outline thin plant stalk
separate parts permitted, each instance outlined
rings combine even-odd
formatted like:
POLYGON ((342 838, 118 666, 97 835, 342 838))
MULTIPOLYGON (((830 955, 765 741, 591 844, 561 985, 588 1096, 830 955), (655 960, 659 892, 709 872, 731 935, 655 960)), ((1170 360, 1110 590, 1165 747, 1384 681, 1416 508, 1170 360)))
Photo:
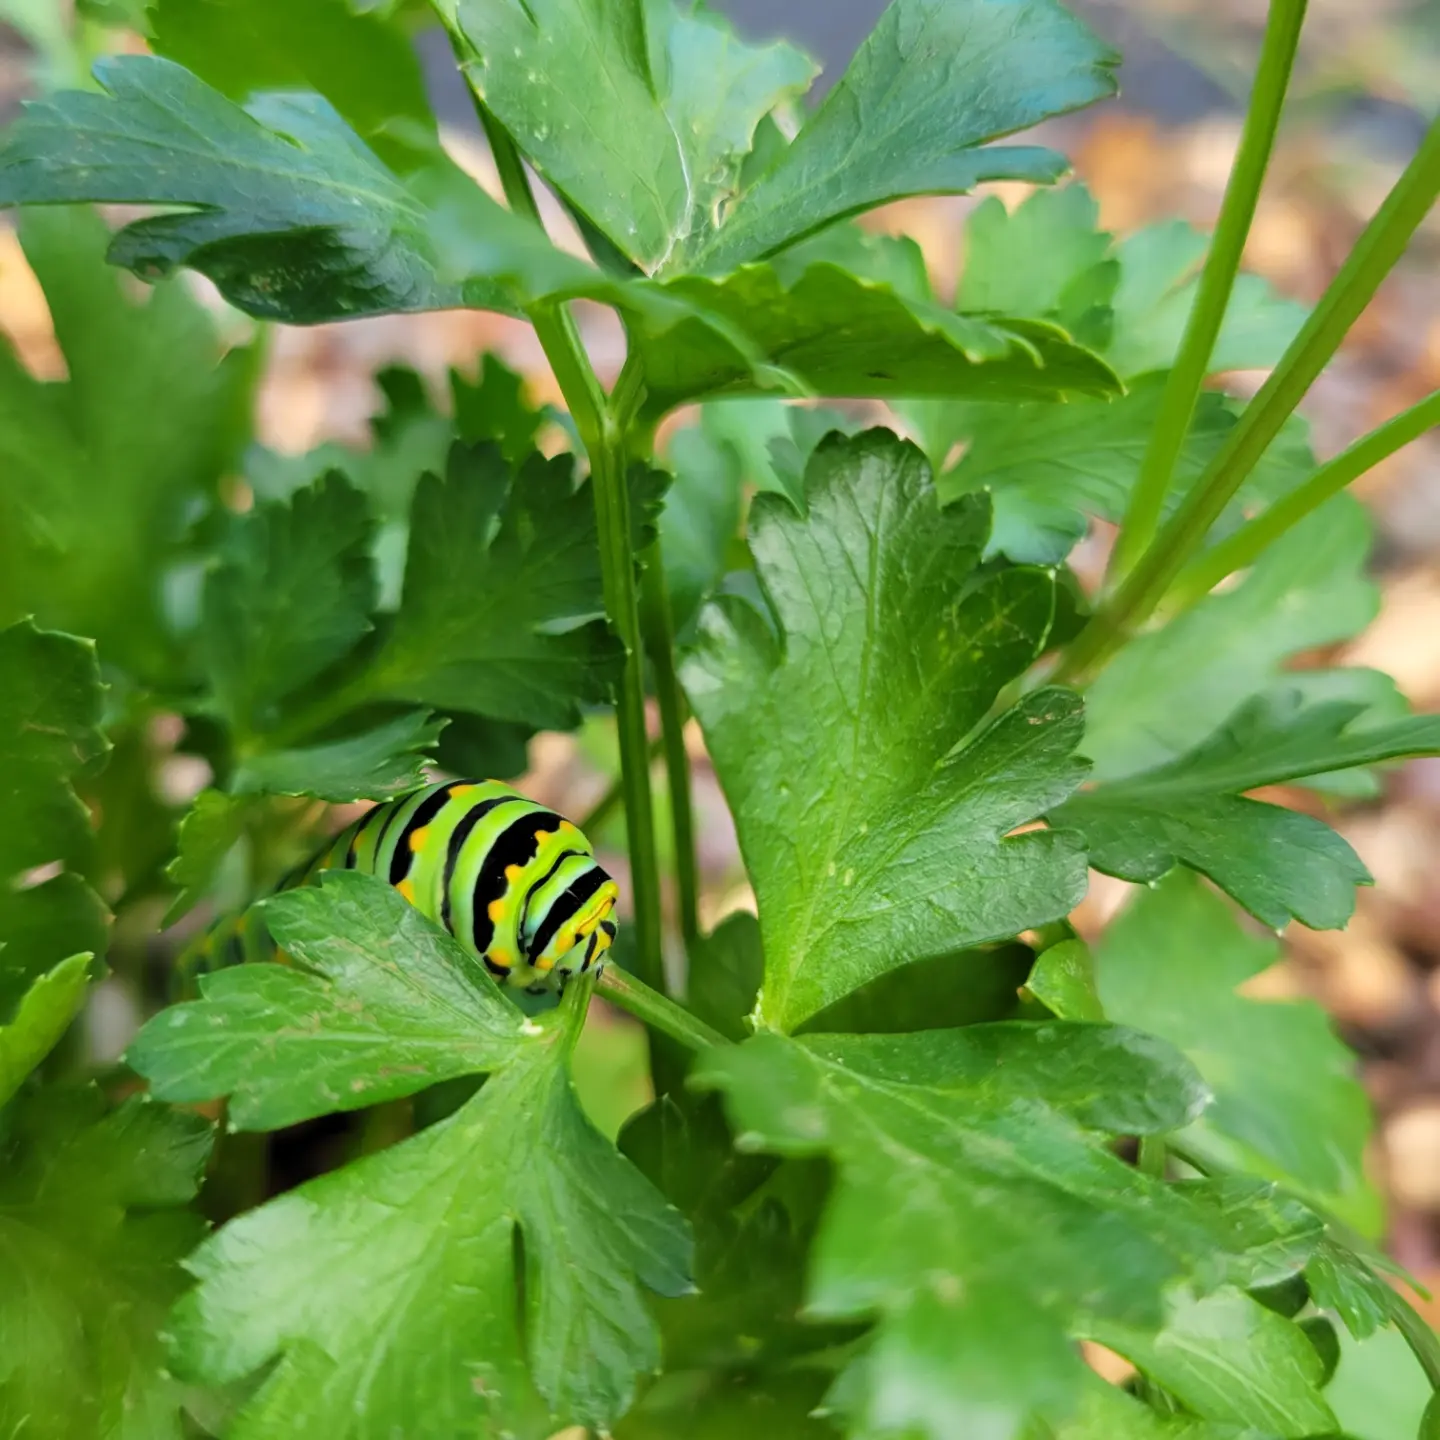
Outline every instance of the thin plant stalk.
POLYGON ((1165 384, 1156 421, 1110 562, 1110 575, 1117 578, 1128 572, 1153 541, 1162 515, 1175 466, 1189 428, 1227 308, 1271 154, 1308 0, 1273 0, 1241 140, 1177 358, 1165 384))
POLYGON ((1433 121, 1417 152, 1301 330, 1185 500, 1110 601, 1103 606, 1072 645, 1055 673, 1056 680, 1083 683, 1154 609, 1270 445, 1404 251, 1440 192, 1440 121, 1433 121))
POLYGON ((1360 439, 1318 469, 1304 484, 1277 501, 1214 547, 1201 553, 1183 570, 1161 604, 1166 613, 1186 609, 1201 599, 1225 578, 1252 565, 1267 548, 1326 501, 1431 428, 1440 426, 1440 391, 1436 391, 1360 439))
POLYGON ((1137 1161, 1137 1166, 1142 1173, 1160 1179, 1164 1179, 1168 1156, 1166 1138, 1162 1135, 1147 1135, 1140 1138, 1137 1161))
POLYGON ((662 946, 659 868, 650 777, 649 742, 646 727, 643 650, 626 474, 625 415, 627 377, 636 374, 628 363, 616 387, 617 408, 607 410, 604 437, 591 462, 599 534, 606 609, 626 649, 616 709, 631 875, 631 890, 639 978, 663 994, 667 992, 662 946))
MULTIPOLYGON (((626 433, 642 394, 638 370, 628 361, 610 397, 606 397, 568 309, 561 303, 543 303, 532 307, 528 314, 589 455, 606 611, 626 651, 616 708, 629 849, 637 969, 646 981, 663 992, 665 983, 661 935, 660 889, 645 722, 643 660, 628 494, 626 433)), ((490 144, 507 199, 512 209, 538 221, 538 209, 514 141, 476 96, 476 108, 490 144)))
POLYGON ((659 705, 673 835, 680 929, 687 952, 699 937, 698 910, 698 874, 690 763, 684 737, 686 709, 675 664, 673 617, 659 540, 649 550, 641 577, 642 616, 653 672, 653 682, 659 705))
POLYGON ((733 1043, 676 1002, 654 990, 636 977, 614 965, 608 965, 601 973, 597 988, 602 997, 689 1050, 697 1051, 733 1043))

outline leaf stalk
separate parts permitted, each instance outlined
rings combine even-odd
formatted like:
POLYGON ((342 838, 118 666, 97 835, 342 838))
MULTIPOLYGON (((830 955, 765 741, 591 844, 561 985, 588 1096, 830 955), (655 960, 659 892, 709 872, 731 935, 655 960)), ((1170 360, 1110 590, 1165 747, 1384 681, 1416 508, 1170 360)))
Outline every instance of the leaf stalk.
POLYGON ((1169 492, 1174 468, 1190 426, 1234 285, 1271 154, 1308 0, 1273 0, 1240 144, 1175 365, 1167 378, 1157 418, 1110 562, 1111 578, 1127 574, 1154 539, 1169 492))
POLYGON ((660 714, 673 835, 680 929, 687 953, 699 937, 698 908, 698 871, 689 756, 683 739, 687 711, 675 663, 674 622, 659 540, 650 548, 641 576, 642 616, 660 714))
POLYGON ((699 1051, 733 1043, 679 1004, 651 988, 634 975, 610 964, 601 973, 598 988, 602 997, 690 1050, 699 1051))
POLYGON ((1318 468, 1305 483, 1260 513, 1217 545, 1197 556, 1181 573, 1161 603, 1166 613, 1188 609, 1228 576, 1251 566, 1271 544, 1352 482, 1433 427, 1440 426, 1440 389, 1374 430, 1318 468))
POLYGON ((1440 194, 1440 120, 1434 120, 1412 160, 1368 226, 1304 326, 1187 497, 1107 605, 1103 606, 1073 643, 1053 678, 1081 684, 1095 673, 1126 636, 1147 619, 1277 435, 1406 248, 1412 236, 1440 194))
MULTIPOLYGON (((643 376, 632 357, 626 361, 611 396, 607 397, 586 351, 571 313, 563 303, 541 302, 527 312, 588 453, 596 513, 606 611, 624 646, 625 658, 616 706, 629 848, 638 969, 647 983, 664 992, 665 982, 661 934, 659 875, 649 771, 640 621, 626 477, 628 432, 643 397, 643 376)), ((492 149, 510 208, 538 222, 539 210, 515 142, 476 96, 476 109, 492 149)))

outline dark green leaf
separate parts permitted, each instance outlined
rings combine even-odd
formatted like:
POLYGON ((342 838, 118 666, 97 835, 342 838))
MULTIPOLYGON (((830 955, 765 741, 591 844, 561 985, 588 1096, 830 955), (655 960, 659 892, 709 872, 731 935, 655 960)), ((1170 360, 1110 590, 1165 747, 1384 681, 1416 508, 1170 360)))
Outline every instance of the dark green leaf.
POLYGON ((1108 1017, 1167 1039, 1190 1056, 1215 1093, 1215 1102, 1176 1145, 1208 1162, 1275 1178, 1364 1230, 1373 1231, 1379 1222, 1378 1202, 1364 1174, 1363 1152, 1371 1130, 1370 1110, 1350 1051, 1336 1038, 1324 1013, 1311 1002, 1254 1001, 1238 993, 1243 984, 1279 960, 1277 945, 1244 932, 1226 903, 1189 875, 1178 874, 1142 895, 1111 925, 1098 951, 1099 992, 1108 1017))
POLYGON ((1011 943, 940 955, 884 973, 833 1003, 805 1022, 803 1032, 901 1033, 963 1026, 1015 1017, 1018 1007, 1019 989, 1030 970, 1033 952, 1023 944, 1011 943))
POLYGON ((1342 929, 1354 911, 1356 886, 1373 882, 1348 842, 1322 822, 1293 810, 1233 796, 1200 793, 1151 796, 1145 786, 1145 776, 1089 791, 1051 813, 1051 822, 1077 830, 1084 838, 1092 867, 1132 882, 1154 882, 1183 864, 1206 875, 1270 928, 1281 930, 1294 918, 1313 929, 1342 929))
POLYGON ((1305 708, 1300 694, 1257 697, 1211 739, 1166 765, 1086 790, 1052 813, 1054 820, 1084 833, 1094 867, 1136 882, 1157 880, 1179 862, 1203 873, 1273 929, 1282 929, 1292 916, 1313 928, 1341 928, 1353 911, 1355 885, 1371 883, 1368 872, 1345 840, 1320 821, 1299 812, 1241 797, 1240 792, 1321 771, 1413 753, 1433 753, 1440 742, 1440 722, 1418 717, 1369 732, 1341 733, 1360 709, 1355 705, 1324 703, 1305 708))
POLYGON ((998 5, 992 0, 894 0, 845 73, 795 139, 732 205, 719 230, 675 263, 716 273, 773 253, 836 220, 908 195, 968 191, 983 180, 1014 179, 1044 182, 1057 178, 1064 163, 1055 153, 1035 146, 981 148, 988 142, 1113 93, 1115 56, 1059 5, 1040 0, 998 5))
POLYGON ((10 880, 27 868, 80 858, 91 843, 89 819, 71 784, 75 775, 108 748, 100 728, 102 690, 94 645, 86 640, 36 629, 30 621, 22 621, 0 632, 0 770, 5 824, 0 827, 0 876, 10 880))
POLYGON ((1261 1304, 1286 1318, 1295 1318, 1309 1303, 1310 1291, 1304 1272, 1291 1276, 1277 1285, 1251 1289, 1250 1294, 1261 1304))
MULTIPOLYGON (((304 323, 377 313, 472 305, 509 310, 513 303, 495 282, 442 277, 431 234, 428 207, 376 158, 324 97, 311 93, 268 95, 242 109, 177 64, 154 56, 126 56, 97 62, 96 74, 105 94, 71 92, 32 105, 0 142, 0 205, 85 201, 158 203, 192 208, 132 223, 115 237, 109 257, 151 279, 187 265, 207 275, 233 304, 258 317, 304 323)), ((472 186, 462 200, 469 210, 505 215, 472 186)), ((446 188, 457 188, 447 170, 446 188)))
POLYGON ((377 588, 370 553, 373 525, 365 497, 338 472, 331 472, 285 501, 262 504, 238 522, 223 548, 220 564, 207 576, 202 609, 201 643, 217 704, 241 739, 276 726, 283 700, 344 657, 370 629, 377 588))
POLYGON ((39 630, 27 619, 0 631, 0 835, 0 997, 0 1022, 35 982, 82 946, 97 955, 105 950, 107 917, 104 906, 75 872, 60 873, 38 882, 25 872, 52 865, 78 866, 88 859, 92 838, 87 812, 72 788, 75 775, 105 752, 107 744, 99 729, 102 691, 93 643, 70 636, 39 630))
POLYGON ((1063 1416, 1085 1373, 1066 1340, 1093 1313, 1142 1328, 1162 1323, 1162 1290, 1183 1275, 1204 1272, 1212 1285, 1225 1274, 1230 1231, 1205 1206, 1122 1165, 1089 1130, 1150 1133, 1187 1123, 1204 1099, 1189 1068, 1160 1042, 1109 1026, 1054 1024, 1004 1024, 894 1037, 764 1036, 698 1058, 695 1083, 724 1091, 744 1148, 832 1158, 839 1175, 811 1257, 809 1314, 828 1319, 880 1317, 874 1347, 849 1385, 858 1433, 885 1433, 893 1415, 916 1437, 1012 1432, 1037 1403, 1063 1416))
MULTIPOLYGON (((1364 573, 1371 531, 1362 506, 1345 495, 1318 510, 1271 547, 1236 587, 1210 596, 1162 627, 1133 639, 1086 691, 1087 727, 1084 750, 1094 763, 1096 779, 1109 782, 1153 768, 1187 752, 1210 735, 1252 695, 1276 685, 1291 655, 1351 637, 1369 623, 1378 608, 1378 592, 1364 573)), ((1283 675, 1286 686, 1305 678, 1283 675)))
MULTIPOLYGON (((499 720, 548 728, 573 728, 580 720, 580 705, 607 700, 620 663, 621 647, 604 622, 594 505, 588 485, 575 486, 573 457, 532 458, 515 477, 492 444, 454 447, 445 479, 427 475, 416 490, 403 600, 391 631, 362 687, 367 696, 478 713, 499 720)), ((633 477, 632 512, 638 550, 653 534, 653 517, 663 479, 656 473, 637 470, 633 477)))
POLYGON ((1363 718, 1366 703, 1341 700, 1310 703, 1304 689, 1274 691, 1254 697, 1210 738, 1169 764, 1088 790, 1063 806, 1054 818, 1082 830, 1090 844, 1092 865, 1128 879, 1154 880, 1179 860, 1206 874, 1267 924, 1280 929, 1292 914, 1316 929, 1343 926, 1354 907, 1354 885, 1370 883, 1368 873, 1345 841, 1317 819, 1285 809, 1239 797, 1249 789, 1319 776, 1323 782, 1335 772, 1404 756, 1440 753, 1440 719, 1414 716, 1384 726, 1363 718))
POLYGON ((49 1440, 181 1440, 181 1388, 163 1369, 157 1333, 172 1301, 185 1285, 179 1261, 204 1232, 199 1216, 178 1208, 194 1195, 210 1144, 210 1127, 202 1119, 136 1099, 106 1116, 96 1091, 45 1091, 15 1105, 0 1152, 0 1246, 6 1255, 6 1283, 0 1287, 0 1432, 17 1437, 29 1432, 49 1440))
POLYGON ((1023 1440, 1268 1440, 1247 1427, 1243 1431, 1223 1423, 1212 1423, 1184 1413, 1162 1414, 1134 1398, 1122 1388, 1108 1384, 1095 1375, 1086 1375, 1084 1392, 1078 1414, 1062 1425, 1025 1432, 1023 1440))
POLYGON ((1338 1365, 1340 1350, 1339 1334, 1332 1322, 1325 1316, 1312 1316, 1300 1321, 1299 1326, 1316 1351, 1321 1363, 1321 1377, 1318 1383, 1322 1387, 1330 1381, 1338 1365))
POLYGON ((164 669, 171 649, 163 616, 163 577, 184 549, 179 542, 192 507, 212 496, 239 443, 254 373, 248 352, 236 352, 223 367, 216 327, 202 305, 178 285, 159 285, 144 304, 135 304, 103 257, 111 233, 98 216, 78 208, 29 211, 20 218, 20 241, 45 293, 69 377, 62 381, 39 382, 0 344, 0 468, 7 478, 0 492, 0 625, 30 613, 42 624, 95 638, 107 662, 147 675, 164 669))
POLYGON ((10 1017, 33 981, 53 967, 68 948, 78 943, 93 946, 91 953, 98 956, 106 951, 111 915, 103 901, 79 875, 68 871, 37 884, 0 890, 0 933, 5 947, 0 952, 0 1020, 10 1017))
POLYGON ((309 1184, 228 1225, 189 1262, 201 1282, 176 1310, 171 1361, 177 1372, 224 1384, 280 1360, 228 1433, 237 1440, 306 1428, 342 1440, 389 1436, 421 1415, 436 1433, 505 1433, 543 1437, 568 1422, 605 1426, 630 1400, 634 1375, 659 1363, 653 1325, 641 1300, 640 1283, 672 1293, 685 1287, 685 1241, 679 1219, 585 1122, 564 1079, 552 1036, 529 1045, 454 1116, 386 1151, 309 1184), (516 1309, 516 1227, 525 1239, 524 1332, 516 1309))
POLYGON ((1046 922, 1067 912, 1083 892, 1083 858, 1066 836, 1009 832, 1072 790, 1084 772, 1071 755, 1082 723, 1076 699, 1065 691, 1038 691, 957 750, 1004 686, 1028 665, 1043 642, 1053 607, 1053 581, 1041 571, 1010 569, 976 577, 989 523, 983 499, 939 511, 920 454, 882 431, 825 442, 812 460, 807 477, 808 523, 778 499, 758 498, 750 525, 757 569, 781 632, 778 642, 761 616, 740 601, 714 602, 701 616, 699 646, 683 665, 683 679, 737 822, 743 854, 758 897, 767 968, 758 1012, 767 1025, 791 1028, 879 973, 1046 922))
POLYGON ((544 1438, 568 1423, 604 1428, 629 1404, 636 1374, 658 1365, 657 1333, 641 1299, 641 1285, 672 1296, 686 1290, 689 1246, 683 1221, 582 1117, 566 1065, 583 1010, 570 1002, 538 1020, 526 1020, 463 947, 374 877, 341 873, 266 902, 267 921, 280 945, 308 968, 248 964, 209 979, 203 1001, 163 1013, 139 1037, 130 1057, 165 1093, 232 1094, 232 1119, 259 1127, 413 1092, 439 1078, 489 1068, 497 1071, 461 1110, 391 1148, 308 1184, 228 1224, 188 1262, 200 1282, 174 1312, 170 1362, 176 1373, 222 1386, 276 1364, 226 1433, 239 1440, 304 1429, 339 1440, 379 1440, 413 1427, 418 1414, 435 1434, 505 1433, 544 1438), (523 1307, 517 1304, 517 1265, 523 1252, 523 1307))
POLYGON ((261 906, 266 927, 279 949, 304 968, 276 964, 235 967, 202 978, 201 1000, 167 1008, 148 1023, 129 1049, 126 1063, 148 1078, 157 1097, 183 1103, 229 1094, 229 1122, 239 1129, 273 1129, 319 1115, 378 1104, 455 1076, 490 1070, 506 1062, 521 1043, 525 1018, 490 982, 482 967, 390 888, 341 872, 324 877, 323 884, 280 893, 261 906))
POLYGON ((405 713, 373 728, 353 735, 298 748, 258 754, 241 761, 230 781, 234 794, 308 795, 336 803, 363 799, 382 800, 424 784, 424 767, 447 722, 422 709, 405 713))
POLYGON ((713 933, 692 947, 687 975, 686 1000, 690 1009, 708 1024, 734 1040, 742 1039, 751 1032, 749 1023, 764 974, 760 930, 754 916, 741 911, 726 918, 713 933))
POLYGON ((1014 399, 1111 394, 1117 382, 1105 363, 1046 322, 961 316, 929 302, 907 299, 885 286, 860 280, 827 261, 800 267, 749 264, 722 280, 683 276, 663 285, 663 294, 696 312, 659 332, 642 330, 635 338, 644 363, 650 409, 657 415, 691 399, 722 394, 756 393, 768 373, 755 364, 758 355, 818 395, 890 397, 935 395, 1014 399), (747 350, 714 321, 717 317, 754 348, 747 350))
POLYGON ((156 0, 148 14, 154 52, 176 61, 236 102, 270 90, 310 90, 320 93, 386 163, 401 167, 414 158, 413 141, 435 141, 435 123, 430 111, 419 59, 402 29, 373 14, 359 14, 343 0, 156 0))
POLYGON ((532 727, 504 723, 469 714, 451 714, 440 736, 436 756, 440 768, 458 776, 481 778, 512 779, 521 775, 529 768, 528 743, 535 733, 532 727))
POLYGON ((160 772, 169 748, 157 734, 143 700, 124 718, 107 718, 106 731, 113 745, 104 768, 98 776, 86 776, 80 794, 99 827, 86 873, 91 883, 130 902, 164 889, 163 868, 175 850, 178 813, 159 788, 160 772))
POLYGON ((1272 1287, 1299 1276, 1326 1236, 1327 1224, 1310 1206, 1274 1184, 1244 1174, 1229 1174, 1218 1177, 1175 1182, 1196 1203, 1209 1207, 1227 1240, 1227 1247, 1236 1257, 1227 1269, 1229 1283, 1246 1291, 1272 1287))
POLYGON ((694 616, 702 600, 714 591, 725 569, 727 552, 739 534, 742 506, 740 458, 732 446, 711 436, 702 426, 681 429, 669 442, 668 460, 676 476, 666 494, 665 507, 659 522, 660 542, 676 631, 680 633, 694 616))
MULTIPOLYGON (((787 1179, 770 1157, 737 1154, 717 1097, 665 1096, 627 1123, 621 1139, 622 1150, 691 1221, 696 1237, 695 1274, 699 1293, 658 1304, 667 1372, 704 1371, 774 1375, 786 1361, 853 1337, 853 1327, 820 1326, 801 1319, 810 1215, 795 1217, 786 1201, 787 1179)), ((796 1171, 811 1162, 790 1162, 796 1171)))
POLYGON ((1394 1289, 1350 1248, 1334 1238, 1327 1235, 1306 1267, 1305 1277, 1316 1307, 1337 1313, 1355 1340, 1364 1340, 1393 1321, 1397 1299, 1394 1289))
MULTIPOLYGON (((7 1102, 30 1073, 57 1043, 83 1004, 87 989, 90 955, 78 954, 63 961, 55 968, 34 981, 22 998, 13 1019, 0 1027, 0 1107, 7 1102)), ((4 945, 0 943, 0 964, 4 963, 4 945)))
POLYGON ((648 271, 681 262, 713 227, 721 207, 732 198, 757 125, 777 104, 805 90, 816 71, 809 59, 786 43, 755 47, 739 43, 725 20, 701 7, 641 0, 532 0, 522 7, 505 0, 442 0, 438 7, 457 36, 469 82, 543 175, 621 250, 648 271))
POLYGON ((172 924, 194 907, 209 889, 226 855, 239 839, 252 808, 248 801, 208 788, 199 794, 179 827, 175 857, 166 868, 166 876, 180 891, 166 915, 165 924, 172 924))
POLYGON ((1318 1390, 1324 1376, 1320 1358, 1301 1328, 1236 1290, 1226 1288, 1199 1299, 1182 1293, 1171 1298, 1166 1324, 1157 1334, 1120 1325, 1098 1324, 1089 1327, 1089 1335, 1125 1356, 1188 1408, 1209 1419, 1250 1426, 1270 1436, 1301 1437, 1326 1434, 1335 1430, 1335 1419, 1318 1390))
POLYGON ((835 1440, 837 1432, 816 1414, 824 1389, 823 1377, 805 1373, 768 1373, 758 1377, 703 1372, 662 1378, 616 1428, 616 1440, 672 1440, 681 1434, 688 1440, 744 1440, 750 1436, 781 1437, 785 1440, 835 1440))
POLYGON ((469 444, 490 440, 498 444, 507 462, 518 467, 535 448, 534 439, 546 416, 527 402, 523 377, 509 368, 491 351, 482 355, 478 377, 473 381, 457 370, 450 371, 450 384, 455 430, 459 438, 469 444))
POLYGON ((1074 939, 1051 945, 1038 956, 1026 982, 1026 989, 1060 1020, 1100 1021, 1106 1018, 1096 986, 1093 958, 1087 945, 1082 940, 1074 939))

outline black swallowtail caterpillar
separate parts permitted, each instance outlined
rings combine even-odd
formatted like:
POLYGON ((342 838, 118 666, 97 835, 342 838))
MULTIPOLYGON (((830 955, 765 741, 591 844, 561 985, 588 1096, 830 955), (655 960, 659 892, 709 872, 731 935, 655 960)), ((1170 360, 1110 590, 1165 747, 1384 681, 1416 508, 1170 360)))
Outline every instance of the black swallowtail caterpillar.
MULTIPOLYGON (((616 883, 596 862, 590 842, 574 824, 497 781, 460 780, 435 783, 398 799, 378 804, 345 829, 317 855, 282 880, 280 890, 312 882, 325 869, 347 868, 378 876, 477 955, 497 981, 540 993, 576 973, 600 968, 617 932, 613 914, 618 894, 616 883)), ((246 916, 218 925, 180 958, 177 979, 182 990, 194 985, 193 976, 249 959, 274 959, 246 916)))

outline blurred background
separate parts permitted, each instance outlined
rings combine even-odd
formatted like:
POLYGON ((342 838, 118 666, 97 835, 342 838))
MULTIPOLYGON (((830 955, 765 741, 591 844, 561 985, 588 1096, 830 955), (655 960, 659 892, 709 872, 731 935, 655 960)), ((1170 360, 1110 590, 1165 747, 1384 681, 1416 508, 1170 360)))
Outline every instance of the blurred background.
MULTIPOLYGON (((1390 1248, 1403 1265, 1440 1292, 1440 758, 1390 771, 1381 797, 1331 816, 1376 877, 1345 933, 1286 932, 1284 961, 1258 982, 1267 996, 1313 995, 1357 1052, 1379 1120, 1373 1167, 1391 1202, 1390 1248)), ((1440 99, 1440 0, 1312 0, 1291 100, 1245 260, 1295 298, 1315 300, 1407 159, 1440 99)), ((1098 198, 1103 226, 1122 233, 1169 214, 1212 226, 1232 160, 1265 12, 1264 0, 1073 0, 1073 7, 1124 52, 1120 99, 1045 127, 1043 139, 1072 155, 1076 171, 1098 198)), ((381 399, 372 377, 386 363, 411 364, 439 385, 448 366, 472 367, 478 351, 494 350, 524 375, 536 402, 559 399, 538 348, 522 324, 478 313, 450 313, 278 331, 272 338, 258 417, 260 443, 293 454, 330 440, 364 446, 381 399)), ((1376 522, 1374 573, 1383 597, 1377 619, 1354 643, 1315 659, 1387 670, 1417 710, 1440 711, 1440 435, 1427 436, 1357 485, 1376 522)), ((1434 216, 1304 407, 1322 459, 1440 385, 1440 224, 1434 216)), ((64 0, 0 0, 0 110, 0 122, 40 87, 84 75, 87 49, 135 48, 134 3, 93 4, 80 48, 64 0)), ((810 49, 834 77, 883 7, 883 0, 717 0, 752 37, 786 34, 810 49)), ((522 788, 579 816, 606 790, 613 753, 603 724, 577 738, 542 736, 522 788)), ((0 220, 0 325, 36 374, 63 374, 43 296, 0 220)), ((706 922, 749 902, 728 818, 696 737, 694 745, 706 922)), ((589 1098, 608 1129, 644 1100, 643 1058, 626 1023, 612 1019, 588 1046, 589 1098)), ((961 225, 975 198, 906 201, 869 222, 919 240, 943 294, 960 267, 961 225)), ((417 41, 456 155, 484 177, 488 161, 442 36, 434 32, 417 41)), ((1099 877, 1076 922, 1096 934, 1123 899, 1124 885, 1099 877)), ((97 1046, 118 1052, 132 1019, 118 997, 116 1014, 97 1016, 97 1046)), ((616 364, 621 337, 606 315, 585 312, 588 337, 616 364)), ((1388 1404, 1382 1380, 1373 1396, 1354 1398, 1356 1408, 1388 1404)), ((193 793, 205 778, 176 774, 175 785, 193 793)), ((613 822, 596 839, 615 847, 622 839, 613 822)))

